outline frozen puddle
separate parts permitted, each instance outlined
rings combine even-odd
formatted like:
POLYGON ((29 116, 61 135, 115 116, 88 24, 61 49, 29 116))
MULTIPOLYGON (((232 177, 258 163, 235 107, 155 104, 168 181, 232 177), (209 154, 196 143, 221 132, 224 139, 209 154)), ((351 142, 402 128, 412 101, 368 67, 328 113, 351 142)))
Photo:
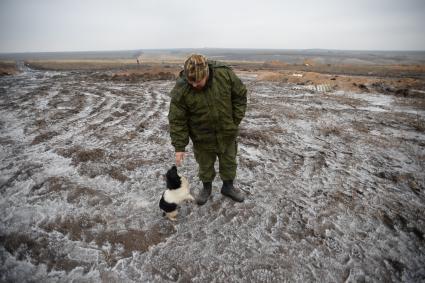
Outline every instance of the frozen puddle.
MULTIPOLYGON (((104 82, 87 73, 45 73, 26 69, 20 76, 0 78, 0 142, 1 146, 0 185, 0 281, 5 282, 188 282, 421 282, 425 277, 424 213, 425 207, 425 138, 423 131, 424 112, 413 104, 399 106, 391 95, 332 92, 324 86, 308 90, 290 85, 256 81, 255 75, 242 75, 250 90, 248 110, 240 130, 237 185, 246 191, 246 202, 239 204, 224 198, 220 193, 221 181, 216 177, 212 198, 203 206, 183 204, 176 224, 165 220, 157 206, 165 185, 163 175, 174 162, 168 133, 167 116, 172 81, 154 81, 135 84, 104 82)), ((194 194, 200 186, 192 150, 190 145, 183 173, 188 177, 194 194)))

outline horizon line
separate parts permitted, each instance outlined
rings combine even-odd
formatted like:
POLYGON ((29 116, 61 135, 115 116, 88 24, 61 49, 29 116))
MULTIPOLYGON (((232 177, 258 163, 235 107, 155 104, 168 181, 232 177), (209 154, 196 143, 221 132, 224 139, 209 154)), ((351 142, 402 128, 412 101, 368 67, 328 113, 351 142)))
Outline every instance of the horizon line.
POLYGON ((350 49, 316 48, 257 48, 245 47, 241 48, 237 47, 172 47, 168 48, 151 48, 129 49, 116 49, 94 50, 71 50, 49 51, 14 51, 0 52, 0 54, 4 55, 11 54, 25 54, 48 53, 74 53, 97 52, 118 52, 141 51, 145 50, 148 51, 156 51, 161 50, 165 51, 170 50, 203 50, 201 49, 208 50, 247 50, 282 51, 338 51, 361 52, 425 52, 425 49, 403 49, 405 50, 397 49, 350 49))

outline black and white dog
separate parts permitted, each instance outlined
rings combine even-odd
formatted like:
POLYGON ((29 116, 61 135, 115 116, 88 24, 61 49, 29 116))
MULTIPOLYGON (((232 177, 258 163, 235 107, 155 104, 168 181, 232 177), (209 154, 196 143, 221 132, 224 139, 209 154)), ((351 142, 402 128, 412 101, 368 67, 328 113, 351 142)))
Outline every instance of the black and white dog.
POLYGON ((163 210, 165 215, 172 221, 176 221, 177 212, 177 205, 186 200, 195 201, 194 197, 190 194, 190 190, 189 185, 187 179, 183 176, 178 175, 176 166, 175 165, 167 171, 166 176, 167 190, 163 194, 160 200, 159 205, 160 209, 163 210))

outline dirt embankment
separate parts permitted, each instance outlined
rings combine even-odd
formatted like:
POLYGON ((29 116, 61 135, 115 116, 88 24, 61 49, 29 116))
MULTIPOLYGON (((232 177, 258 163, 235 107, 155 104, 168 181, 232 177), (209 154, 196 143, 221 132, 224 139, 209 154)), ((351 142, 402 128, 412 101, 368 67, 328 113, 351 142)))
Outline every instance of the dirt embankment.
POLYGON ((95 76, 102 80, 111 81, 123 81, 132 82, 156 80, 174 80, 181 69, 178 64, 172 63, 141 63, 139 64, 130 60, 53 60, 37 61, 26 61, 25 64, 32 69, 43 70, 66 71, 79 71, 98 72, 95 76))
POLYGON ((172 80, 176 79, 178 73, 179 72, 175 70, 169 71, 164 70, 164 68, 154 68, 147 70, 126 70, 115 72, 109 76, 105 74, 102 75, 104 79, 108 80, 117 81, 128 81, 132 82, 136 81, 165 80, 172 80))
POLYGON ((280 70, 292 71, 313 72, 335 75, 367 76, 382 77, 394 77, 398 78, 402 77, 421 78, 425 78, 425 65, 383 65, 369 64, 371 65, 363 64, 318 64, 313 61, 305 61, 304 64, 285 64, 284 62, 274 61, 269 62, 265 62, 261 68, 262 69, 279 71, 280 70))
POLYGON ((42 70, 69 71, 69 70, 78 71, 86 71, 109 70, 117 70, 129 68, 136 68, 137 64, 135 60, 122 60, 118 59, 114 60, 104 60, 100 59, 96 60, 70 60, 64 59, 62 60, 29 60, 25 61, 26 65, 33 69, 42 70))
MULTIPOLYGON (((252 62, 227 61, 236 71, 257 74, 257 80, 290 83, 300 85, 325 85, 334 90, 373 92, 392 94, 403 96, 423 96, 425 89, 425 65, 380 65, 372 64, 368 65, 344 64, 337 65, 325 64, 319 64, 313 61, 304 60, 303 64, 288 64, 282 61, 252 62)), ((24 64, 33 69, 63 71, 63 70, 96 72, 96 77, 106 81, 134 82, 156 80, 175 80, 182 67, 182 62, 160 60, 149 62, 139 62, 132 60, 115 60, 28 60, 24 64)), ((10 68, 7 74, 13 74, 13 70, 17 71, 15 64, 4 65, 10 68)), ((0 71, 2 71, 2 66, 0 63, 0 71)))
POLYGON ((368 65, 346 64, 335 65, 327 64, 318 64, 313 61, 306 60, 303 64, 287 64, 281 61, 272 61, 261 63, 234 63, 230 64, 237 70, 257 74, 257 80, 290 83, 301 85, 326 85, 335 90, 371 92, 375 92, 407 96, 416 95, 423 96, 425 89, 425 65, 378 65, 372 64, 368 65))
POLYGON ((14 62, 0 62, 0 78, 1 76, 14 75, 18 73, 18 71, 16 65, 14 62))
POLYGON ((425 80, 416 78, 397 78, 387 77, 365 76, 337 75, 326 74, 314 72, 290 71, 257 71, 257 80, 264 81, 269 81, 289 83, 300 85, 329 85, 332 89, 337 90, 351 91, 372 92, 391 94, 402 96, 423 96, 425 88, 425 80))

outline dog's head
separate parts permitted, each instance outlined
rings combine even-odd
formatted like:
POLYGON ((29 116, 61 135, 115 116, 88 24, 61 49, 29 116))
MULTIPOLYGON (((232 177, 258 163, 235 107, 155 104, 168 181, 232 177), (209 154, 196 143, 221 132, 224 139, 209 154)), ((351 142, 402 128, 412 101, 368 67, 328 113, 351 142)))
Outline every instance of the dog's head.
POLYGON ((177 167, 174 165, 172 168, 167 171, 166 176, 167 188, 171 190, 180 188, 181 186, 181 179, 177 172, 177 167))

